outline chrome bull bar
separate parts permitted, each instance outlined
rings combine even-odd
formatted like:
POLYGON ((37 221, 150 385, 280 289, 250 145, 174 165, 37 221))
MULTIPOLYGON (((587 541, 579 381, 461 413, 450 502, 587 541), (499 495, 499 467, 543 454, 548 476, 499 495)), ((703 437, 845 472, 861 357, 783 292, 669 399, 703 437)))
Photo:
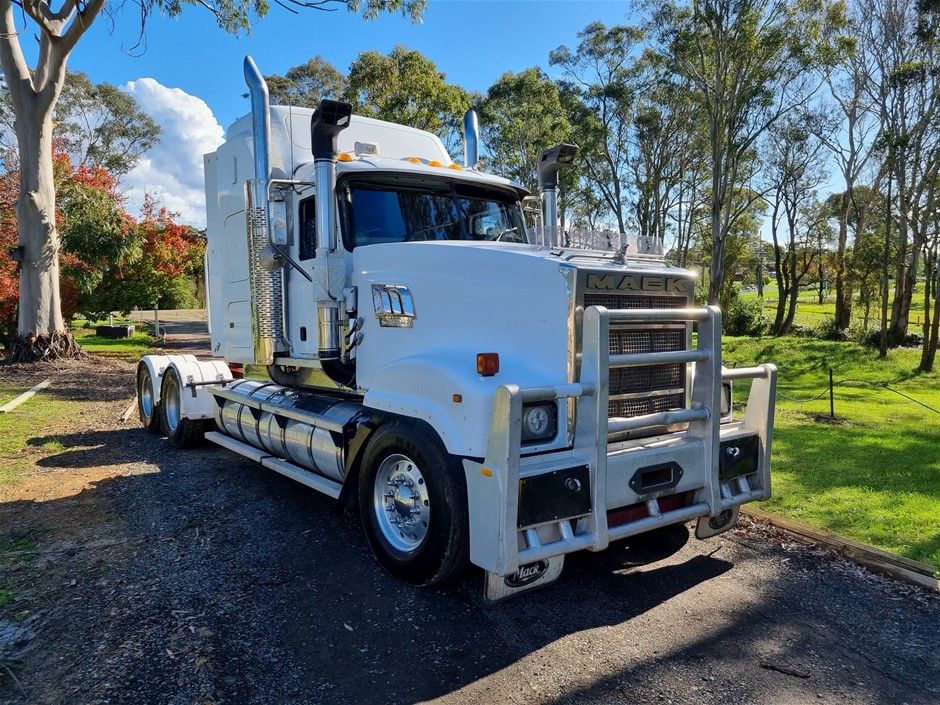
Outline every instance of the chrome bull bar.
POLYGON ((495 396, 484 462, 464 460, 470 511, 470 561, 493 574, 505 577, 516 572, 519 566, 580 550, 604 550, 610 541, 703 516, 715 517, 725 510, 770 495, 769 462, 776 370, 773 365, 734 370, 722 369, 720 344, 721 314, 717 307, 678 309, 643 309, 610 311, 602 307, 588 307, 584 313, 581 377, 578 383, 524 389, 509 383, 498 388, 495 396), (624 431, 677 424, 688 424, 687 430, 670 434, 681 444, 678 448, 703 468, 693 504, 662 512, 655 496, 645 499, 648 516, 610 529, 607 522, 609 473, 623 469, 623 454, 610 448, 611 437, 624 431), (608 418, 609 375, 611 369, 659 364, 696 362, 690 407, 627 418, 608 418), (535 527, 518 526, 520 480, 584 464, 589 468, 591 511, 584 515, 562 519, 535 527), (578 400, 572 449, 534 456, 521 456, 522 403, 563 399, 578 400), (609 355, 610 323, 695 321, 699 324, 696 348, 685 351, 609 355), (719 476, 719 451, 722 438, 756 434, 764 446, 758 473, 724 483, 719 476), (745 420, 719 427, 722 380, 753 379, 745 420))

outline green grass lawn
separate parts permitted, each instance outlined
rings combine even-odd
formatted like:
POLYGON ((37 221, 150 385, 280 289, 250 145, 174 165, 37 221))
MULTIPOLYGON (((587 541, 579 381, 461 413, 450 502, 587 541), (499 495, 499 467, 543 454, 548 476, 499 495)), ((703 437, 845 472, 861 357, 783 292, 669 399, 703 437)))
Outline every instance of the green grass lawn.
MULTIPOLYGON (((886 360, 878 360, 877 352, 851 343, 789 338, 779 339, 725 338, 724 364, 742 366, 764 361, 776 363, 779 370, 776 420, 772 464, 774 496, 762 508, 940 568, 940 412, 940 373, 916 374, 920 350, 891 350, 886 360), (829 419, 828 369, 833 367, 836 420, 829 419)), ((735 401, 746 400, 746 383, 735 385, 735 401)))
POLYGON ((93 327, 77 327, 72 330, 76 340, 87 353, 107 357, 131 360, 137 360, 149 353, 152 343, 152 337, 146 332, 136 332, 131 338, 117 339, 110 339, 97 336, 93 327))
MULTIPOLYGON (((831 289, 820 304, 816 290, 802 289, 798 297, 797 311, 794 320, 797 325, 815 327, 823 323, 826 319, 835 316, 835 290, 831 289)), ((924 320, 923 304, 925 282, 918 282, 915 287, 909 322, 911 332, 920 333, 924 320)), ((765 285, 763 302, 764 314, 772 320, 776 313, 778 299, 776 283, 765 285)), ((881 311, 881 300, 879 295, 870 308, 869 329, 880 329, 881 311)), ((865 311, 856 300, 852 313, 853 325, 862 326, 865 311)), ((749 291, 741 294, 743 299, 758 299, 756 291, 749 291)), ((890 293, 888 316, 893 301, 893 287, 890 293)))
MULTIPOLYGON (((43 428, 47 422, 74 412, 74 402, 51 399, 41 392, 11 411, 0 415, 0 482, 11 482, 33 466, 37 455, 47 450, 49 445, 59 443, 53 438, 49 438, 42 448, 28 445, 27 440, 36 436, 37 429, 43 428)), ((28 389, 0 385, 0 406, 11 401, 28 389)))

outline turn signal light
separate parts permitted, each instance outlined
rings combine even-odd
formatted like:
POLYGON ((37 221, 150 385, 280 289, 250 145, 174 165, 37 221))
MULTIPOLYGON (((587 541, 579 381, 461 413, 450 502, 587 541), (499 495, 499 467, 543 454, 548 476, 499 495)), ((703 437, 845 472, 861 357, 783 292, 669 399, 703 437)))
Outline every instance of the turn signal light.
POLYGON ((490 352, 492 353, 477 353, 477 371, 479 375, 487 377, 496 375, 499 371, 499 354, 490 352))

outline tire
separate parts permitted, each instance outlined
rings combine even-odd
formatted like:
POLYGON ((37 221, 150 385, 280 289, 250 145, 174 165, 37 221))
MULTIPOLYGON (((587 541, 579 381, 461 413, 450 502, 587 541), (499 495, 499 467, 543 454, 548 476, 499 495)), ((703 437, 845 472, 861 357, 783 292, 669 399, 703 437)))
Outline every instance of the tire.
POLYGON ((184 388, 176 368, 169 365, 164 374, 161 389, 160 418, 163 432, 169 442, 175 447, 183 449, 192 447, 202 442, 205 426, 203 420, 196 420, 185 418, 182 413, 182 395, 184 388))
POLYGON ((366 537, 377 560, 393 576, 418 587, 442 583, 454 577, 468 564, 469 547, 466 486, 459 460, 447 453, 438 437, 429 427, 404 420, 392 422, 380 428, 369 441, 365 449, 359 475, 359 508, 366 537))
POLYGON ((142 425, 150 433, 160 435, 162 431, 160 412, 160 405, 156 402, 154 384, 150 369, 144 363, 138 366, 137 379, 137 404, 139 417, 142 425))

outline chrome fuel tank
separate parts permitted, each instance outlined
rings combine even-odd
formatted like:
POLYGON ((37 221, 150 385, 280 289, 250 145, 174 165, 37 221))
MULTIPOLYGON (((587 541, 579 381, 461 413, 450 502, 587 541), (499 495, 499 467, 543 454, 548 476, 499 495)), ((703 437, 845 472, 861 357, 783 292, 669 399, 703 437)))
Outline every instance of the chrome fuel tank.
POLYGON ((343 428, 363 408, 360 403, 296 390, 273 383, 260 380, 237 380, 227 386, 223 393, 217 395, 216 423, 221 431, 238 440, 338 482, 342 482, 345 476, 343 428))

